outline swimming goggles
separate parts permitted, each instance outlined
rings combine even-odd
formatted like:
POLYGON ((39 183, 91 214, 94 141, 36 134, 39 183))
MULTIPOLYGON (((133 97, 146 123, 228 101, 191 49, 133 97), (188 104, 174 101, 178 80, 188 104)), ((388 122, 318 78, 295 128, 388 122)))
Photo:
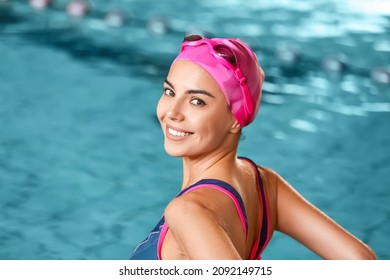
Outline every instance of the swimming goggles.
POLYGON ((216 42, 211 39, 204 38, 200 35, 196 35, 192 34, 185 37, 182 43, 181 50, 182 51, 190 47, 197 47, 205 44, 209 46, 212 51, 210 52, 223 66, 231 71, 236 79, 239 83, 243 95, 245 114, 246 112, 247 116, 252 114, 254 109, 250 92, 246 79, 240 69, 239 63, 235 53, 235 50, 242 52, 244 48, 237 42, 226 39, 221 42, 216 42))

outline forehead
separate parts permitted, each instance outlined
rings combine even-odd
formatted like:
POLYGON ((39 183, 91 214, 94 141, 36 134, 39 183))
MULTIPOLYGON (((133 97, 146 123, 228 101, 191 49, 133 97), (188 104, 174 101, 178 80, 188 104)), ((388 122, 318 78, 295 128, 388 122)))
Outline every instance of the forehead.
POLYGON ((224 96, 219 86, 212 76, 204 69, 200 66, 190 61, 182 60, 176 60, 172 65, 166 79, 176 86, 181 86, 190 89, 201 89, 206 90, 214 94, 224 96))

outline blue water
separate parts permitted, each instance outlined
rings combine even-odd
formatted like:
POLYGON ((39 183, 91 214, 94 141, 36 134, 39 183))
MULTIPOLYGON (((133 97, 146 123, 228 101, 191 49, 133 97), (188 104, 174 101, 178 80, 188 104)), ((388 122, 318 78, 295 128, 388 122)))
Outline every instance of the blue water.
MULTIPOLYGON (((159 219, 168 201, 178 192, 181 185, 181 161, 165 154, 162 143, 162 134, 155 116, 155 107, 161 93, 162 81, 185 33, 196 32, 219 36, 240 37, 248 42, 255 50, 267 75, 260 114, 253 124, 244 130, 245 139, 240 144, 240 154, 277 171, 309 200, 347 229, 372 247, 380 259, 390 259, 390 153, 389 149, 390 93, 386 69, 390 64, 390 11, 383 1, 289 1, 285 0, 269 1, 179 1, 90 1, 92 12, 82 20, 70 19, 63 10, 67 1, 57 1, 50 10, 37 12, 20 0, 0 5, 0 259, 128 259, 135 245, 142 240, 159 219), (109 28, 101 18, 113 7, 129 12, 132 20, 122 28, 109 28), (383 75, 376 75, 374 69, 379 69, 383 75)), ((314 254, 290 238, 276 233, 263 255, 263 259, 318 259, 314 254)))

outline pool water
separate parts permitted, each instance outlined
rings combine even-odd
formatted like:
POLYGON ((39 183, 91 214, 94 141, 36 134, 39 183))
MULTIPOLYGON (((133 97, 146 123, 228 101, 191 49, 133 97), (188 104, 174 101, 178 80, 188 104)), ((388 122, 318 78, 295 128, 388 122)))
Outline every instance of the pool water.
MULTIPOLYGON (((66 15, 65 6, 68 1, 56 1, 54 6, 44 11, 35 11, 24 1, 0 1, 0 259, 128 259, 133 249, 148 233, 159 219, 168 201, 178 192, 181 185, 181 161, 165 154, 162 134, 155 115, 155 108, 162 91, 162 82, 185 34, 196 32, 217 36, 241 37, 254 48, 266 73, 262 103, 258 117, 252 125, 246 128, 238 153, 277 171, 310 201, 347 229, 372 247, 380 259, 390 259, 390 135, 389 131, 390 113, 389 67, 390 63, 390 11, 383 1, 303 1, 220 1, 192 1, 190 8, 185 1, 96 1, 89 1, 92 12, 82 19, 73 19, 66 15), (130 14, 128 23, 120 28, 109 27, 101 18, 114 7, 130 14)), ((263 255, 263 259, 319 259, 316 255, 289 237, 276 233, 263 255)))

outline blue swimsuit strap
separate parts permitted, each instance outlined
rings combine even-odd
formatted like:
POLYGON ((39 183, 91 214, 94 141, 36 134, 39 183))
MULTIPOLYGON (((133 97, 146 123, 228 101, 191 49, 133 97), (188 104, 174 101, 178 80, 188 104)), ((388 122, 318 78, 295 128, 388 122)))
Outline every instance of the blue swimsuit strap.
POLYGON ((238 192, 229 184, 223 181, 216 179, 203 179, 181 191, 177 196, 177 197, 182 195, 183 194, 188 192, 192 189, 197 187, 201 185, 215 185, 224 189, 231 193, 237 200, 239 204, 240 208, 239 211, 241 211, 244 217, 245 223, 245 232, 248 232, 248 221, 244 203, 242 198, 238 192))
POLYGON ((263 217, 261 227, 260 237, 260 241, 258 247, 256 251, 256 256, 259 256, 264 249, 267 244, 267 241, 269 241, 268 235, 269 225, 268 215, 269 210, 267 206, 267 203, 263 183, 259 169, 258 169, 256 164, 250 159, 245 157, 238 157, 245 160, 246 160, 252 164, 256 170, 257 181, 258 181, 260 192, 261 198, 263 202, 262 205, 263 217))

